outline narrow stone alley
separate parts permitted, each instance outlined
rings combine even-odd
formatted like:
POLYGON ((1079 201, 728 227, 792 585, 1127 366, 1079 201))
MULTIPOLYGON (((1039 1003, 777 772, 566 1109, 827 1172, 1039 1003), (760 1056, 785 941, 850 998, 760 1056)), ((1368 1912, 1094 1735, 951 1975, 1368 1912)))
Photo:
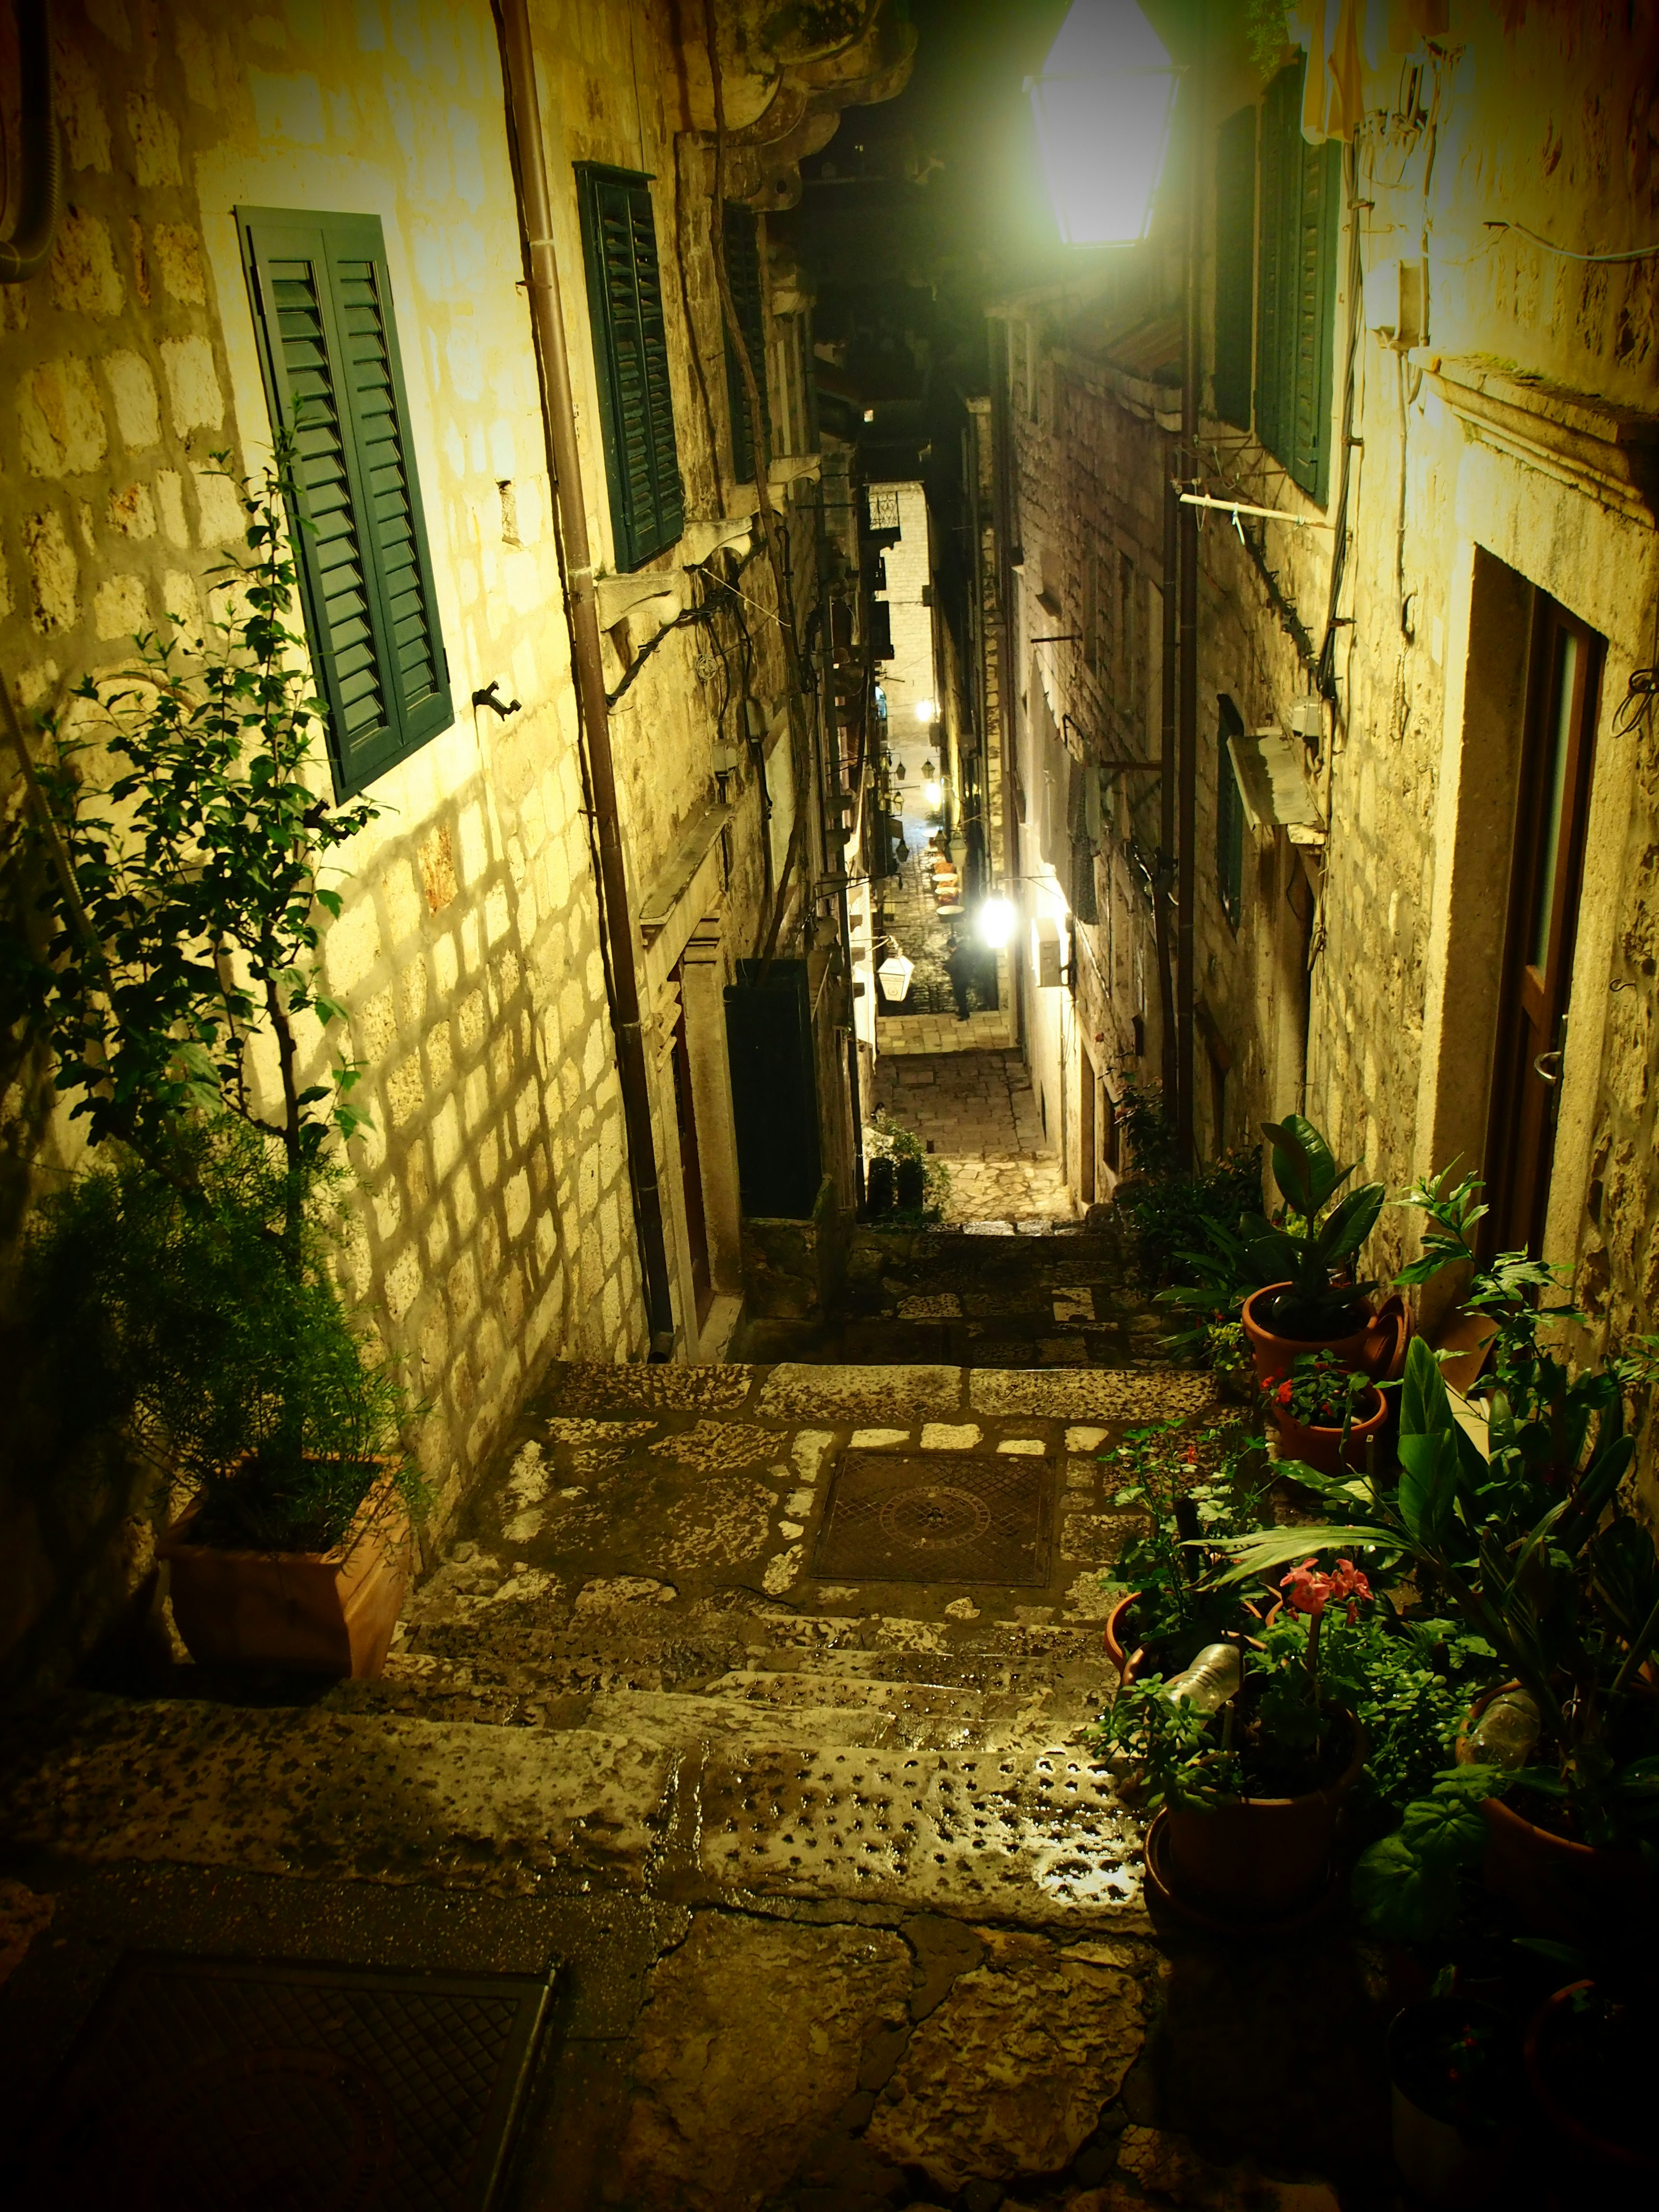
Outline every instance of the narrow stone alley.
MULTIPOLYGON (((150 1656, 118 1684, 73 1691, 33 1714, 7 1756, 0 1834, 8 1864, 53 1907, 52 1943, 36 1946, 0 2005, 9 2139, 80 2028, 112 1941, 145 1951, 307 1958, 425 1973, 554 1972, 551 2023, 503 2206, 834 2212, 917 2206, 1334 2205, 1321 2175, 1361 2173, 1381 2139, 1375 2010, 1351 1946, 1219 1954, 1147 1907, 1135 1826, 1089 1741, 1113 1677, 1100 1645, 1114 1553, 1138 1515, 1113 1503, 1125 1430, 1174 1419, 1208 1439, 1224 1416, 1208 1377, 1172 1366, 1115 1237, 1061 1232, 978 1237, 950 1229, 901 1236, 871 1265, 870 1348, 857 1364, 551 1368, 406 1611, 382 1678, 301 1695, 150 1656), (1291 2003, 1322 2007, 1323 2051, 1285 2078, 1291 2003), (973 1337, 1028 1323, 1021 1364, 981 1363, 973 1337)), ((71 2088, 61 2112, 90 2189, 111 2147, 71 2088)))

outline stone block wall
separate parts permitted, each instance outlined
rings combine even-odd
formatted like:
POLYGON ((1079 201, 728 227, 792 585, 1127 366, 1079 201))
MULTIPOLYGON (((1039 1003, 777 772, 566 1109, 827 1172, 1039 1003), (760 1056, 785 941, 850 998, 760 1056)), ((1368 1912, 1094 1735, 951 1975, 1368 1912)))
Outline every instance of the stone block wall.
MULTIPOLYGON (((0 672, 29 723, 58 706, 81 676, 120 666, 136 630, 198 622, 210 573, 240 540, 240 517, 219 467, 257 472, 271 443, 234 214, 240 204, 378 214, 385 237, 455 721, 373 786, 380 817, 345 854, 344 912, 326 937, 326 987, 344 1008, 374 1124, 351 1147, 361 1190, 342 1267, 426 1407, 419 1450, 436 1492, 433 1532, 446 1526, 534 1370, 553 1354, 608 1361, 643 1356, 644 1316, 536 362, 524 291, 496 28, 485 0, 288 9, 237 20, 180 1, 64 0, 55 50, 67 201, 47 270, 0 294, 7 388, 0 401, 0 672), (493 678, 523 707, 507 721, 467 703, 493 678)), ((676 138, 687 126, 678 12, 653 0, 641 10, 534 8, 547 153, 595 558, 609 565, 610 526, 571 161, 586 157, 654 172, 689 535, 679 560, 703 558, 732 506, 720 330, 708 250, 707 164, 676 138)), ((687 818, 713 797, 713 739, 740 714, 740 688, 699 628, 671 637, 630 691, 615 729, 624 841, 636 897, 670 861, 687 818)), ((0 1638, 19 1666, 94 1633, 108 1605, 82 1603, 108 1528, 70 1559, 70 1509, 11 1466, 0 1480, 17 1572, 0 1638)), ((46 1071, 27 1052, 7 1069, 3 1236, 15 1237, 38 1176, 77 1164, 76 1132, 54 1115, 46 1071)), ((760 797, 746 760, 736 778, 720 885, 727 961, 754 948, 764 902, 760 797)), ((770 709, 785 689, 769 576, 759 560, 744 572, 752 611, 749 682, 770 709)), ((802 606, 811 601, 811 486, 783 504, 802 606)), ((658 1058, 659 1170, 671 1194, 678 1167, 672 1087, 658 1058)), ((606 644, 612 687, 646 635, 630 630, 606 644)))

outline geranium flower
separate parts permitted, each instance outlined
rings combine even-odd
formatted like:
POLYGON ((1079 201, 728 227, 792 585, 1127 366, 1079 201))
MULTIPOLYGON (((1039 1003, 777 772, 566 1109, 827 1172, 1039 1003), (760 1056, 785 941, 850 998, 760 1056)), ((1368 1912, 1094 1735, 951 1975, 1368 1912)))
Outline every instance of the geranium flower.
POLYGON ((1286 1377, 1279 1383, 1274 1395, 1280 1406, 1289 1406, 1293 1394, 1293 1385, 1290 1378, 1286 1377))
POLYGON ((1310 1557, 1299 1567, 1292 1569, 1280 1582, 1291 1609, 1317 1619, 1322 1616, 1334 1592, 1333 1577, 1316 1571, 1315 1558, 1310 1557))
POLYGON ((1357 1620, 1358 1601, 1369 1601, 1372 1596, 1365 1574, 1353 1566, 1351 1559, 1339 1559, 1336 1571, 1329 1579, 1329 1596, 1339 1601, 1346 1601, 1348 1626, 1353 1626, 1357 1620))

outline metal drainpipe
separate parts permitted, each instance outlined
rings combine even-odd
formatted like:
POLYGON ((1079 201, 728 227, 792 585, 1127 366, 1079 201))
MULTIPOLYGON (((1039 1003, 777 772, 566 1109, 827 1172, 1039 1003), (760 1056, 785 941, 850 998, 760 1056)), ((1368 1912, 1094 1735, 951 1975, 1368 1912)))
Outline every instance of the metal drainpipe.
MULTIPOLYGON (((1189 1170, 1196 1164, 1194 1094, 1194 945, 1198 641, 1198 560, 1197 509, 1188 506, 1179 508, 1179 749, 1177 842, 1176 1044, 1176 1132, 1182 1168, 1189 1170)), ((1200 167, 1203 147, 1200 75, 1195 70, 1188 79, 1193 92, 1188 158, 1185 289, 1183 319, 1181 475, 1190 478, 1194 468, 1199 424, 1200 331, 1199 270, 1201 240, 1200 167)))
POLYGON ((16 11, 20 82, 21 210, 12 237, 0 242, 0 283, 21 283, 32 277, 43 267, 49 254, 61 208, 62 163, 60 135, 56 115, 52 65, 52 8, 49 0, 20 0, 16 11))
MULTIPOLYGON (((1177 761, 1178 577, 1179 505, 1175 482, 1166 480, 1164 494, 1161 643, 1159 838, 1154 896, 1155 943, 1158 960, 1161 1036, 1160 1070, 1164 1111, 1172 1115, 1178 1093, 1175 987, 1170 938, 1170 896, 1175 870, 1177 761)), ((1176 456, 1165 450, 1166 479, 1171 471, 1176 456)))
POLYGON ((633 1197, 643 1268, 653 1359, 672 1357, 675 1328, 641 1024, 633 926, 621 839, 595 592, 536 82, 526 0, 497 0, 508 108, 515 146, 517 198, 541 380, 550 463, 557 505, 577 690, 596 826, 602 906, 633 1197))

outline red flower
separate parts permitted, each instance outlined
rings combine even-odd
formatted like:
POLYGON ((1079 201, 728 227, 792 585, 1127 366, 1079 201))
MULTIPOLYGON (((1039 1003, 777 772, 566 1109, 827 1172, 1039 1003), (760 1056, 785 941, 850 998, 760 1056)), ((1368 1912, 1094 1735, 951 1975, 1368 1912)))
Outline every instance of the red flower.
POLYGON ((1292 1569, 1280 1582, 1291 1609, 1316 1619, 1321 1617, 1334 1591, 1333 1577, 1316 1571, 1316 1560, 1311 1556, 1299 1567, 1292 1569))
POLYGON ((1291 1401, 1293 1388, 1291 1381, 1287 1377, 1279 1383, 1275 1394, 1278 1402, 1282 1406, 1288 1407, 1291 1401))

